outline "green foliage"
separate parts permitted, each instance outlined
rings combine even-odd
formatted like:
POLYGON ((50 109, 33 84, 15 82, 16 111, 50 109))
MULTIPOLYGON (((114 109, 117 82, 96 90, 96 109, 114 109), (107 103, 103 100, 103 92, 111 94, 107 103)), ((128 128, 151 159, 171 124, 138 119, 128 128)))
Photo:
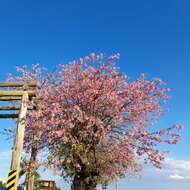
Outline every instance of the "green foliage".
POLYGON ((5 183, 2 181, 0 181, 0 189, 2 187, 6 187, 6 183, 5 183))
POLYGON ((24 190, 24 185, 19 184, 17 190, 24 190))

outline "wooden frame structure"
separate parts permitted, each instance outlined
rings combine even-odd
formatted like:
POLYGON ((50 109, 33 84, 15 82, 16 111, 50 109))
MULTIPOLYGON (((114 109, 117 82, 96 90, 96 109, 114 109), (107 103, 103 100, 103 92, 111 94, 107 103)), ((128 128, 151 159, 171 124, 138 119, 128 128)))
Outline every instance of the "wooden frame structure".
POLYGON ((0 114, 0 119, 4 118, 5 119, 14 118, 18 118, 16 133, 16 136, 13 148, 10 170, 16 170, 17 172, 15 186, 15 188, 13 189, 17 190, 18 184, 18 180, 20 168, 21 155, 23 148, 25 125, 27 110, 32 110, 36 108, 29 106, 28 107, 28 102, 34 97, 36 96, 36 91, 32 90, 9 90, 11 87, 15 89, 19 87, 23 87, 23 89, 29 89, 30 87, 34 88, 37 87, 36 82, 24 83, 26 82, 0 82, 0 88, 8 88, 8 90, 0 90, 0 101, 4 101, 8 102, 15 101, 21 101, 21 102, 20 106, 0 106, 0 111, 19 111, 18 113, 4 114, 0 114))

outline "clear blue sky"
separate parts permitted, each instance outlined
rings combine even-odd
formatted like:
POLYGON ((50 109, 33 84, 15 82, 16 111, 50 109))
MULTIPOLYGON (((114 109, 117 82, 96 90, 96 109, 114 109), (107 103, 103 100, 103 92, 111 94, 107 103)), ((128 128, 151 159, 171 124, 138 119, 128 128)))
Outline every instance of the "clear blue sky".
MULTIPOLYGON (((144 73, 150 78, 154 76, 160 77, 167 82, 168 86, 172 88, 172 92, 173 98, 170 102, 170 112, 159 120, 158 126, 163 127, 167 127, 174 123, 180 123, 186 126, 183 135, 181 143, 176 146, 171 148, 172 152, 169 157, 164 170, 161 172, 157 172, 146 166, 141 180, 135 179, 128 182, 121 181, 120 186, 120 190, 130 189, 137 190, 144 190, 154 186, 154 190, 165 190, 172 187, 175 190, 189 190, 190 180, 190 132, 189 127, 190 107, 190 39, 190 1, 186 0, 161 0, 157 1, 149 0, 90 0, 57 0, 53 1, 47 0, 20 0, 16 1, 10 0, 2 0, 0 3, 0 80, 5 80, 7 72, 15 72, 15 66, 20 65, 30 65, 37 62, 48 68, 53 69, 56 64, 65 62, 83 56, 92 52, 106 52, 107 54, 117 52, 121 52, 121 59, 119 63, 121 70, 131 77, 133 81, 140 73, 144 73)), ((0 152, 7 151, 8 146, 0 140, 0 152)), ((2 127, 10 125, 10 122, 2 121, 0 123, 2 127)), ((6 156, 0 158, 0 167, 6 161, 2 161, 6 156)), ((2 168, 3 174, 0 173, 0 177, 7 176, 2 168)))

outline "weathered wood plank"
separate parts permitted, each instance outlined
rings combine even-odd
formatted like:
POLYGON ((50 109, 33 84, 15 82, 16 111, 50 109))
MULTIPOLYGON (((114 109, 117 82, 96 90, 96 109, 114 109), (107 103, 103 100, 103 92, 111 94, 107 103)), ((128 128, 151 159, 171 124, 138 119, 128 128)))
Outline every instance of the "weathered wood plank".
POLYGON ((28 93, 29 96, 36 96, 36 92, 34 91, 16 91, 18 90, 13 91, 15 90, 9 91, 8 90, 4 91, 0 90, 0 97, 5 96, 22 96, 24 94, 26 93, 24 92, 28 93))
POLYGON ((36 81, 31 81, 33 82, 0 82, 0 87, 21 87, 25 86, 32 87, 36 87, 37 85, 36 81))
MULTIPOLYGON (((22 97, 20 96, 3 96, 1 97, 0 95, 0 101, 21 101, 22 97)), ((31 101, 35 99, 37 97, 31 96, 29 98, 30 102, 31 101)))
POLYGON ((16 137, 14 146, 12 155, 11 170, 16 170, 17 172, 16 180, 15 185, 15 189, 17 190, 18 184, 19 175, 20 167, 21 156, 23 148, 24 137, 25 127, 26 120, 27 106, 28 98, 29 100, 28 94, 29 93, 25 92, 22 97, 21 109, 19 115, 18 124, 16 133, 16 137))
MULTIPOLYGON (((19 110, 22 108, 19 106, 0 106, 0 110, 2 111, 3 110, 7 111, 14 110, 19 110)), ((28 110, 33 110, 36 109, 32 106, 28 106, 28 110)))
POLYGON ((12 96, 3 96, 5 97, 0 97, 0 101, 18 101, 22 99, 22 97, 20 96, 14 96, 16 97, 12 96))
POLYGON ((18 118, 18 114, 0 114, 0 119, 8 119, 13 118, 11 119, 18 118))

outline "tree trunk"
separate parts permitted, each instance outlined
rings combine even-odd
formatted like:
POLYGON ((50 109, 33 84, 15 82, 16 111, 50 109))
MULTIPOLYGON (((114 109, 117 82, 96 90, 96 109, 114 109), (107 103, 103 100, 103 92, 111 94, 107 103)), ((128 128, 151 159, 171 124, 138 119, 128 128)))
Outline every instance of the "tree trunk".
MULTIPOLYGON (((34 190, 34 180, 35 176, 34 175, 35 171, 33 172, 31 172, 27 174, 26 179, 27 183, 26 186, 26 190, 34 190)), ((34 135, 32 148, 31 152, 30 163, 34 163, 36 161, 37 153, 37 149, 35 143, 35 137, 34 135)))
POLYGON ((72 190, 96 190, 97 183, 95 179, 97 177, 81 172, 79 173, 77 173, 74 177, 72 185, 72 190))

